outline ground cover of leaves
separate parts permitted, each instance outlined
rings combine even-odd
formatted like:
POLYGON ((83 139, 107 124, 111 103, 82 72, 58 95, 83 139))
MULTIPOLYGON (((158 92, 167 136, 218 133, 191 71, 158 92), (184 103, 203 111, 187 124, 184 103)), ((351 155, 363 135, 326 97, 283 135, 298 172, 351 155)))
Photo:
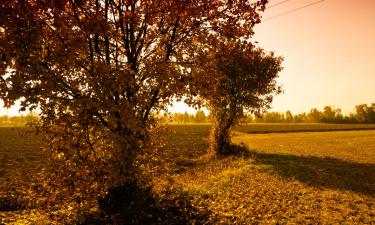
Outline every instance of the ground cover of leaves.
POLYGON ((46 154, 40 150, 41 142, 41 137, 33 132, 28 128, 22 127, 0 127, 0 224, 32 224, 32 220, 46 221, 46 217, 40 213, 37 209, 32 209, 32 205, 35 199, 30 199, 28 192, 28 187, 33 184, 33 176, 42 166, 46 159, 46 154))
MULTIPOLYGON (((259 134, 236 133, 232 141, 249 150, 247 154, 208 161, 204 156, 207 150, 208 125, 178 125, 170 127, 166 134, 166 145, 160 151, 160 155, 171 165, 168 173, 155 180, 155 189, 160 197, 159 205, 166 206, 153 215, 150 211, 148 222, 158 224, 232 224, 375 224, 375 131, 351 131, 259 134)), ((1 198, 13 201, 19 193, 17 186, 25 182, 33 182, 27 179, 46 158, 38 149, 40 138, 16 129, 0 128, 0 160, 1 164, 0 185, 1 198)), ((0 211, 0 224, 49 224, 48 218, 40 211, 22 206, 22 201, 11 211, 0 211)))
MULTIPOLYGON (((210 216, 207 223, 216 224, 375 224, 375 131, 347 131, 291 133, 259 134, 236 133, 233 138, 234 142, 247 148, 251 153, 246 157, 232 157, 206 162, 203 159, 200 163, 193 160, 199 157, 197 147, 205 141, 204 126, 198 127, 188 126, 184 127, 175 127, 176 133, 174 144, 176 149, 184 149, 191 154, 196 151, 196 156, 179 163, 179 165, 185 165, 183 170, 179 170, 173 176, 175 186, 181 189, 185 195, 193 196, 193 204, 197 207, 207 211, 210 216), (182 135, 192 137, 195 133, 197 139, 188 151, 182 135), (199 132, 203 137, 199 139, 199 132)), ((170 155, 175 152, 181 160, 181 156, 170 148, 170 155)))

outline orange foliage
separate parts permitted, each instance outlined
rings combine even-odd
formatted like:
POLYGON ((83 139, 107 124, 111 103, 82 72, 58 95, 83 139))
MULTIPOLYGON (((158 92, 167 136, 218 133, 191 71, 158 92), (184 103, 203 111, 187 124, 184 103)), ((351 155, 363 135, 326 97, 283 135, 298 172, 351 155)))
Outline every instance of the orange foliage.
POLYGON ((144 184, 143 168, 152 148, 149 139, 157 121, 152 115, 165 108, 175 97, 179 98, 185 94, 191 78, 189 67, 196 61, 197 52, 209 45, 212 37, 248 38, 253 34, 252 27, 260 21, 260 14, 268 0, 262 0, 254 3, 242 0, 182 0, 107 0, 85 1, 6 0, 0 2, 0 47, 0 97, 8 107, 20 98, 22 107, 30 109, 40 108, 41 129, 45 134, 47 147, 54 155, 54 169, 48 173, 52 178, 44 180, 45 187, 54 199, 74 202, 79 206, 85 203, 87 199, 100 198, 108 194, 110 189, 131 183, 144 184))
POLYGON ((275 56, 273 52, 269 53, 245 41, 238 41, 230 39, 224 40, 204 53, 200 55, 200 64, 194 70, 197 91, 205 100, 211 112, 213 123, 211 138, 211 148, 213 153, 224 154, 230 152, 230 131, 237 122, 239 118, 243 117, 244 111, 248 111, 257 114, 269 108, 271 102, 274 94, 278 94, 282 91, 275 81, 281 69, 282 57, 275 56), (200 79, 205 76, 207 79, 200 79))

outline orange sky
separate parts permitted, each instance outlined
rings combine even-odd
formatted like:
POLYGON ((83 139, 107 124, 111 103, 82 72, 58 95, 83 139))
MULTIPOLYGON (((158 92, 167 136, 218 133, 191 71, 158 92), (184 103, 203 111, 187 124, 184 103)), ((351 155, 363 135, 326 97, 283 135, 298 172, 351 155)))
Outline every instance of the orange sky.
MULTIPOLYGON (((284 93, 274 99, 272 111, 285 111, 289 109, 294 113, 306 111, 314 107, 321 109, 326 105, 331 105, 342 108, 344 112, 352 112, 355 104, 370 103, 375 102, 375 0, 326 0, 320 3, 273 19, 266 19, 317 1, 318 0, 289 0, 282 4, 266 10, 263 17, 266 21, 256 26, 253 40, 258 41, 260 46, 268 50, 272 50, 285 57, 284 69, 280 76, 279 83, 283 85, 284 93)), ((182 104, 178 104, 171 111, 190 111, 182 104)), ((0 115, 5 113, 16 114, 17 108, 6 111, 0 107, 0 115)), ((285 0, 270 0, 269 6, 279 3, 285 0)))
MULTIPOLYGON (((352 112, 355 104, 375 102, 375 0, 327 0, 300 10, 272 19, 266 19, 287 11, 315 2, 317 0, 291 0, 266 10, 263 17, 266 21, 256 26, 254 40, 259 41, 259 44, 267 50, 272 50, 285 57, 284 69, 280 76, 279 82, 283 85, 284 93, 274 99, 272 111, 285 111, 289 109, 294 113, 306 111, 313 107, 322 108, 326 105, 331 105, 342 108, 344 112, 352 112)), ((270 0, 269 6, 284 1, 282 0, 270 0)))

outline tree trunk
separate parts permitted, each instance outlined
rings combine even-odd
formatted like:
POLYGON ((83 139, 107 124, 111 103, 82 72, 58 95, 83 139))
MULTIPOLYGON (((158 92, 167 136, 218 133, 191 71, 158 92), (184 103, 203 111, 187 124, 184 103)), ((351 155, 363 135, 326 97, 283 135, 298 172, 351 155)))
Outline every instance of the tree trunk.
POLYGON ((212 154, 217 155, 226 155, 230 150, 229 151, 230 145, 230 139, 229 130, 221 130, 220 127, 218 127, 214 126, 211 131, 210 151, 212 154))
POLYGON ((230 154, 231 150, 231 146, 230 133, 234 120, 232 113, 228 110, 229 111, 225 110, 224 111, 215 113, 214 116, 213 127, 212 125, 210 136, 210 154, 214 156, 221 156, 230 154))

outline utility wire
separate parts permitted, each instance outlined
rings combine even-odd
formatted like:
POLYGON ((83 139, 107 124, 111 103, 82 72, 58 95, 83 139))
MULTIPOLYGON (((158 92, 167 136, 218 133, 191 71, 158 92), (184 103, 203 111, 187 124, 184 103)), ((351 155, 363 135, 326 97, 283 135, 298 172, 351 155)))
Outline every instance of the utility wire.
POLYGON ((284 0, 284 1, 277 3, 274 4, 268 7, 265 8, 268 9, 269 9, 274 7, 285 3, 290 1, 292 0, 284 0))
MULTIPOLYGON (((321 3, 326 0, 319 0, 303 6, 290 10, 277 15, 266 18, 263 20, 262 21, 262 22, 270 20, 284 15, 289 14, 293 12, 298 11, 305 8, 321 3)), ((277 3, 280 4, 282 3, 277 3)))

